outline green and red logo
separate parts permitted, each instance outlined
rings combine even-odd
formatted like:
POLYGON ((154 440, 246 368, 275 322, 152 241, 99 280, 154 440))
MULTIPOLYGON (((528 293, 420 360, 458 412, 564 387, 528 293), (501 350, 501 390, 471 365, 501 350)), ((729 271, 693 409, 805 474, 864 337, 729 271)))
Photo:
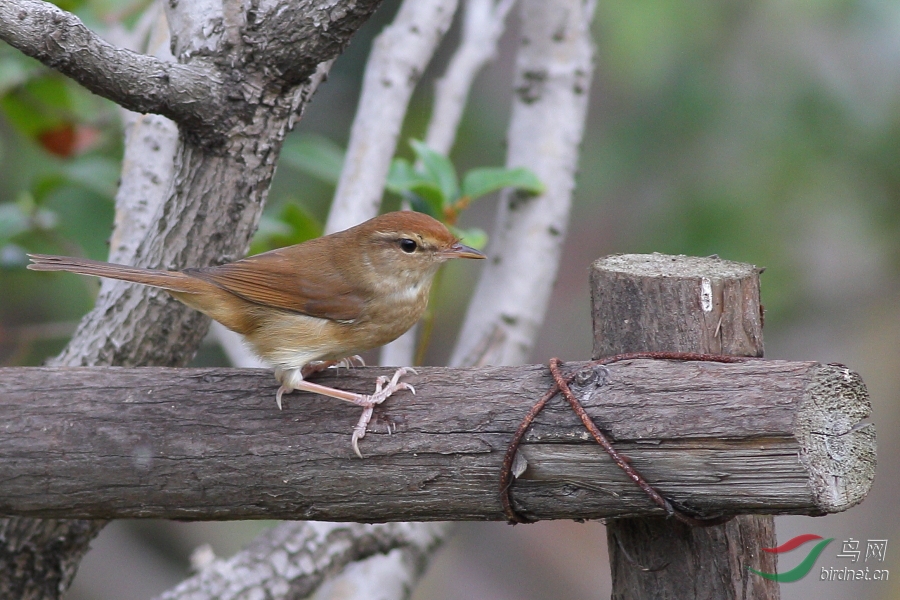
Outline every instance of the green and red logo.
POLYGON ((782 583, 795 582, 806 576, 812 569, 819 556, 825 548, 834 538, 824 539, 820 536, 813 534, 804 534, 795 537, 783 544, 775 548, 763 548, 762 551, 778 554, 791 551, 810 541, 817 540, 822 540, 815 545, 799 565, 785 573, 766 573, 748 567, 751 572, 764 578, 782 583))

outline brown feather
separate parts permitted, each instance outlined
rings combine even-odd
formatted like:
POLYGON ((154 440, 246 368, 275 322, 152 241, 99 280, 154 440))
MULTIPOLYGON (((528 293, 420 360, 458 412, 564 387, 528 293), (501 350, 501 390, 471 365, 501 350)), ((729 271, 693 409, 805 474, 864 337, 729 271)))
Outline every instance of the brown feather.
POLYGON ((366 305, 362 290, 346 277, 341 265, 335 264, 334 255, 327 250, 335 245, 333 239, 318 238, 299 245, 278 249, 219 266, 184 270, 186 274, 213 284, 243 299, 254 303, 321 318, 338 321, 351 321, 359 318, 366 305))
POLYGON ((64 271, 87 275, 106 277, 163 288, 172 291, 195 293, 201 292, 197 282, 180 272, 145 269, 74 257, 68 257, 38 254, 29 254, 32 264, 27 265, 28 270, 43 271, 64 271))

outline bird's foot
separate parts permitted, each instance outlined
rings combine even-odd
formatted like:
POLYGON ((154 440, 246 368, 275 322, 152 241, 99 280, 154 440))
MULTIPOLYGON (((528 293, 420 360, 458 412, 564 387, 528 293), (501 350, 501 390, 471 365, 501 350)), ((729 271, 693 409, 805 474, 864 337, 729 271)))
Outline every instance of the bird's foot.
POLYGON ((408 390, 415 394, 415 388, 410 384, 400 381, 401 377, 408 373, 417 373, 410 367, 403 367, 396 370, 392 377, 381 376, 377 377, 375 392, 370 395, 361 395, 356 403, 363 407, 363 411, 357 423, 354 427, 351 442, 353 448, 358 457, 363 458, 358 446, 359 440, 365 437, 367 428, 372 416, 375 406, 382 403, 394 393, 400 390, 408 390))
MULTIPOLYGON (((403 367, 396 370, 392 377, 380 376, 376 379, 376 384, 374 393, 370 395, 360 394, 332 388, 304 380, 307 367, 301 369, 275 369, 275 377, 281 384, 276 395, 276 404, 282 409, 282 395, 297 389, 319 394, 351 402, 363 408, 363 412, 353 429, 352 444, 355 453, 362 458, 357 442, 364 437, 373 413, 374 407, 382 403, 393 394, 400 390, 408 390, 415 394, 415 388, 410 384, 400 381, 401 376, 417 372, 409 367, 403 367)), ((347 359, 352 363, 354 358, 347 359)))
POLYGON ((289 393, 297 389, 299 389, 304 377, 302 369, 286 369, 276 368, 274 373, 276 379, 281 385, 276 394, 276 403, 279 409, 282 410, 282 397, 284 393, 289 393))
POLYGON ((392 377, 380 376, 376 379, 376 391, 371 395, 362 395, 360 404, 364 406, 371 404, 372 406, 380 404, 397 391, 402 390, 409 390, 412 394, 416 394, 415 388, 410 384, 400 381, 401 377, 409 373, 418 374, 412 367, 401 367, 396 370, 392 377))
POLYGON ((366 366, 363 358, 359 355, 352 355, 354 356, 347 357, 335 362, 334 367, 338 369, 342 367, 350 369, 356 367, 362 367, 366 366))

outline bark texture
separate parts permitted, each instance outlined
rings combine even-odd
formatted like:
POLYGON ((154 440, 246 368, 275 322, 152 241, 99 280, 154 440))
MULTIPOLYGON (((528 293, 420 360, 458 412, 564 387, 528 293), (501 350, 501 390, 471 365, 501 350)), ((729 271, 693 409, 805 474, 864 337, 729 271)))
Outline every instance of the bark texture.
MULTIPOLYGON (((0 370, 4 437, 0 438, 0 513, 45 517, 213 519, 299 519, 361 521, 503 519, 498 489, 503 455, 524 414, 552 384, 546 366, 477 368, 426 368, 408 378, 419 394, 399 393, 376 410, 376 420, 361 445, 365 460, 355 458, 348 440, 360 408, 328 398, 297 393, 285 397, 286 409, 278 412, 272 401, 276 384, 268 371, 231 369, 13 368, 0 370)), ((736 364, 636 360, 596 368, 572 362, 565 369, 579 374, 572 388, 594 420, 662 493, 687 510, 707 514, 751 512, 816 514, 844 510, 863 498, 874 476, 874 429, 861 422, 872 409, 860 378, 842 367, 803 362, 759 361, 736 364)), ((518 451, 529 466, 512 487, 517 509, 534 520, 663 514, 603 453, 565 402, 558 398, 539 415, 518 451)), ((364 393, 387 369, 366 368, 322 376, 322 383, 364 393)))
POLYGON ((276 526, 230 560, 217 560, 203 568, 200 573, 160 596, 157 600, 238 600, 248 598, 339 598, 343 599, 399 597, 410 594, 412 589, 402 589, 406 582, 380 577, 389 568, 393 574, 397 569, 410 570, 418 574, 425 569, 428 555, 442 542, 444 528, 441 524, 397 523, 380 525, 285 522, 276 526), (362 570, 361 577, 341 577, 339 588, 325 577, 343 569, 362 570))
MULTIPOLYGON (((763 354, 762 317, 759 296, 759 271, 751 265, 710 258, 677 257, 655 254, 611 256, 597 260, 592 267, 592 314, 594 326, 594 358, 625 352, 672 351, 758 356, 763 354)), ((776 555, 762 552, 761 547, 777 547, 773 517, 742 515, 723 525, 703 528, 688 528, 673 519, 618 519, 607 521, 607 532, 613 584, 612 597, 617 600, 662 598, 779 599, 778 583, 749 574, 747 566, 766 572, 775 572, 776 555)))
POLYGON ((507 168, 526 167, 534 171, 546 187, 541 195, 531 196, 508 190, 501 194, 495 226, 487 251, 488 257, 465 318, 460 337, 451 359, 453 365, 521 364, 527 361, 545 314, 559 265, 562 245, 566 235, 593 70, 593 44, 589 33, 595 4, 590 0, 520 0, 521 26, 515 78, 515 94, 508 136, 507 168))
MULTIPOLYGON (((175 268, 208 265, 244 255, 262 209, 283 138, 293 125, 327 71, 325 67, 378 5, 380 0, 309 1, 299 2, 276 1, 243 5, 207 1, 167 3, 176 62, 110 45, 84 26, 75 16, 41 0, 0 2, 0 39, 66 74, 94 92, 137 112, 155 112, 171 118, 180 127, 173 168, 163 199, 153 214, 154 226, 131 232, 143 238, 115 244, 110 256, 133 265, 175 268)), ((209 322, 159 291, 125 285, 106 287, 95 308, 82 322, 67 349, 51 363, 58 365, 183 365, 191 358, 209 322)), ((11 519, 0 521, 0 542, 6 549, 29 548, 35 557, 26 564, 16 562, 17 552, 4 553, 0 565, 0 597, 57 598, 67 588, 90 538, 103 526, 102 522, 57 521, 39 522, 11 519), (58 539, 73 541, 66 544, 46 543, 58 539)), ((148 196, 116 205, 120 221, 124 211, 158 193, 148 189, 148 196)), ((129 187, 144 170, 125 167, 122 183, 129 187)))

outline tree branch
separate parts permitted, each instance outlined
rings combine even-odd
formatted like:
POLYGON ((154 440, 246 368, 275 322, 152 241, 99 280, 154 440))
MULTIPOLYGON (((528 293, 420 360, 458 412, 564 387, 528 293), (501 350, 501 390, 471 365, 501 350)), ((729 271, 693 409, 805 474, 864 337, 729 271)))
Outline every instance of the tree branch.
MULTIPOLYGON (((114 230, 110 245, 110 261, 127 263, 133 260, 135 251, 146 236, 158 208, 166 197, 173 168, 173 161, 178 131, 173 121, 158 115, 141 115, 122 109, 125 126, 125 151, 119 189, 116 195, 116 212, 114 230)), ((42 520, 27 518, 0 519, 0 538, 5 544, 5 551, 0 548, 0 565, 19 565, 17 569, 4 569, 0 578, 0 595, 34 600, 56 598, 66 591, 75 575, 79 562, 88 549, 90 542, 107 523, 103 520, 42 520)), ((163 60, 173 60, 168 50, 168 34, 166 21, 158 7, 151 7, 143 19, 156 21, 148 43, 148 52, 163 60)), ((116 287, 121 291, 121 282, 103 280, 97 304, 116 296, 116 287)), ((69 344, 70 349, 90 340, 96 333, 83 329, 69 344)), ((120 34, 116 35, 127 45, 143 43, 135 36, 120 34)), ((79 364, 81 358, 69 352, 69 359, 79 364)))
POLYGON ((113 46, 88 29, 76 16, 42 0, 5 0, 0 3, 0 38, 29 56, 70 77, 94 93, 111 100, 125 108, 140 113, 154 113, 166 116, 177 122, 196 127, 207 121, 210 108, 220 101, 222 82, 218 71, 196 65, 178 64, 113 46))
MULTIPOLYGON (((124 122, 125 140, 119 187, 115 199, 116 208, 108 260, 113 263, 128 264, 135 259, 135 253, 157 217, 157 212, 165 201, 174 172, 174 160, 178 142, 178 127, 172 120, 160 115, 144 115, 123 109, 121 113, 124 122)), ((174 62, 174 58, 169 49, 170 41, 167 19, 160 5, 154 3, 145 15, 154 20, 149 25, 149 34, 146 38, 146 54, 167 62, 174 62)), ((111 279, 101 279, 99 297, 103 297, 117 287, 122 287, 124 283, 111 279)), ((128 50, 138 50, 135 46, 128 50)))
POLYGON ((113 46, 92 32, 75 16, 43 0, 5 0, 0 3, 0 39, 66 75, 93 92, 135 112, 162 114, 179 124, 183 132, 201 139, 207 144, 220 145, 242 128, 258 104, 268 105, 285 90, 295 88, 314 74, 318 65, 335 57, 346 45, 351 34, 369 17, 382 0, 348 0, 336 11, 334 3, 318 0, 270 2, 251 7, 229 1, 225 6, 211 2, 184 2, 168 8, 179 62, 170 62, 113 46))
MULTIPOLYGON (((10 368, 0 370, 0 420, 7 435, 0 437, 0 514, 45 517, 215 519, 277 518, 375 522, 401 520, 479 520, 504 518, 497 488, 507 447, 524 415, 553 383, 544 365, 472 369, 428 368, 407 377, 419 393, 397 395, 376 410, 377 421, 361 444, 366 460, 355 459, 348 437, 360 408, 310 394, 292 394, 284 411, 274 408, 275 381, 267 371, 226 369, 10 368), (234 473, 255 473, 253 478, 234 478, 234 473)), ((579 377, 570 385, 586 410, 651 483, 675 503, 703 513, 809 513, 842 511, 862 499, 874 476, 874 426, 862 422, 872 410, 862 379, 845 368, 806 362, 760 361, 736 363, 631 360, 600 367, 571 362, 565 368, 579 377)), ((586 435, 583 424, 560 398, 541 412, 518 450, 529 466, 512 487, 518 510, 534 519, 591 518, 662 513, 586 435)), ((320 382, 360 393, 370 389, 376 375, 392 374, 388 368, 364 368, 321 375, 320 382)))
MULTIPOLYGON (((451 21, 457 0, 409 0, 403 4, 393 24, 383 32, 375 42, 367 67, 358 111, 351 137, 349 155, 356 156, 356 161, 347 160, 325 230, 329 232, 346 228, 377 214, 387 173, 412 90, 451 21)), ((355 563, 349 568, 338 571, 343 565, 332 568, 320 566, 316 574, 317 587, 329 575, 328 585, 340 585, 342 590, 356 586, 361 574, 368 579, 375 577, 392 582, 380 592, 391 598, 405 598, 423 569, 429 556, 444 538, 447 528, 436 524, 407 524, 408 528, 423 535, 433 535, 436 541, 421 551, 406 547, 394 551, 389 558, 379 556, 355 563)), ((290 555, 292 568, 309 563, 317 556, 332 553, 335 540, 327 536, 307 545, 304 553, 290 555)), ((268 548, 275 553, 285 545, 278 531, 274 530, 260 535, 254 543, 257 548, 268 548)), ((188 589, 207 589, 202 573, 182 583, 188 589)), ((293 524, 301 532, 325 527, 342 528, 339 524, 316 523, 293 524)), ((240 565, 256 562, 251 551, 246 549, 233 559, 240 565)), ((360 526, 351 532, 351 539, 364 538, 377 526, 360 526)), ((267 593, 272 589, 268 578, 259 578, 255 589, 267 593)), ((220 585, 201 595, 190 598, 221 598, 220 585)), ((233 576, 231 581, 240 582, 243 577, 233 576)))
POLYGON ((394 22, 376 38, 367 63, 359 104, 352 128, 344 165, 326 225, 326 233, 342 230, 376 216, 381 203, 385 183, 412 92, 451 23, 459 0, 404 0, 394 22))
POLYGON ((451 358, 452 365, 519 364, 526 361, 543 321, 558 268, 562 245, 566 234, 592 73, 593 44, 589 35, 594 6, 593 0, 520 0, 521 28, 513 108, 508 137, 509 152, 506 163, 508 167, 526 167, 534 171, 545 185, 545 193, 535 197, 524 196, 514 191, 506 191, 501 195, 496 224, 487 253, 489 257, 469 306, 458 344, 451 358))
POLYGON ((0 575, 0 597, 21 600, 42 600, 59 598, 69 586, 74 578, 80 561, 89 548, 89 544, 105 525, 106 521, 67 520, 19 518, 0 518, 0 564, 4 568, 0 575))
POLYGON ((200 573, 160 596, 156 600, 238 600, 250 597, 281 598, 308 598, 332 574, 350 565, 349 570, 355 572, 348 588, 348 578, 343 578, 339 596, 345 600, 393 597, 402 597, 396 587, 409 580, 385 579, 379 576, 386 564, 394 563, 391 573, 399 569, 422 573, 427 563, 427 557, 442 540, 445 526, 439 523, 423 524, 396 523, 376 525, 307 522, 287 522, 279 524, 228 560, 217 560, 203 568, 200 573))
MULTIPOLYGON (((333 0, 269 0, 260 2, 253 9, 245 11, 243 26, 240 30, 240 38, 247 48, 253 49, 248 55, 259 66, 287 85, 297 85, 309 77, 323 60, 336 56, 345 48, 351 36, 369 17, 383 0, 355 0, 337 8, 333 0)), ((238 6, 243 6, 242 2, 234 2, 238 6)))
MULTIPOLYGON (((324 77, 335 49, 346 44, 352 30, 345 25, 367 18, 379 1, 319 2, 332 8, 332 14, 308 25, 324 54, 295 60, 324 62, 311 77, 296 85, 289 85, 251 57, 254 48, 242 45, 223 58, 230 70, 230 118, 221 118, 224 102, 198 124, 192 121, 189 99, 182 108, 188 116, 179 121, 182 134, 172 157, 162 153, 140 155, 173 162, 169 184, 162 189, 144 190, 149 197, 162 192, 164 197, 155 211, 147 211, 158 227, 139 228, 133 232, 138 238, 115 246, 111 253, 129 264, 179 267, 209 264, 244 254, 264 204, 282 141, 324 77)), ((192 356, 205 331, 208 320, 157 291, 125 285, 107 287, 94 310, 85 317, 65 351, 55 360, 56 364, 184 364, 192 356)), ((14 518, 0 520, 0 596, 31 599, 56 598, 67 588, 90 539, 102 528, 104 521, 42 521, 14 518), (33 560, 24 562, 18 551, 6 552, 2 549, 30 548, 33 560), (72 544, 58 544, 56 540, 71 540, 72 544)), ((188 67, 117 49, 92 35, 77 19, 41 1, 0 1, 0 37, 7 35, 75 78, 101 85, 103 68, 129 68, 149 64, 162 72, 191 73, 188 67), (23 37, 28 33, 52 41, 47 44, 23 37), (93 60, 82 45, 99 53, 99 60, 93 60)), ((201 11, 208 3, 180 2, 182 10, 170 15, 174 32, 197 28, 196 34, 216 45, 220 22, 206 22, 201 11)), ((210 100, 205 87, 188 91, 186 83, 184 93, 198 94, 197 110, 210 100)), ((126 167, 122 177, 143 177, 145 169, 126 167)), ((204 68, 203 86, 216 85, 216 74, 204 68)), ((113 92, 127 95, 122 101, 130 108, 142 109, 126 97, 131 90, 117 91, 113 82, 113 92)), ((130 198, 135 204, 149 198, 141 196, 130 198)), ((230 1, 228 7, 244 9, 230 1)))
POLYGON ((449 154, 475 77, 496 54, 498 42, 505 29, 505 19, 517 0, 466 0, 460 44, 450 61, 444 75, 435 82, 435 96, 432 114, 425 137, 426 144, 432 149, 444 155, 449 154))
MULTIPOLYGON (((505 19, 516 0, 501 0, 497 3, 493 0, 467 0, 464 13, 462 35, 459 46, 452 57, 445 73, 435 84, 435 97, 424 143, 440 154, 448 155, 455 139, 458 127, 475 77, 496 54, 497 44, 505 28, 505 19)), ((417 323, 413 328, 380 350, 380 365, 409 366, 414 364, 419 328, 417 323)))
MULTIPOLYGON (((549 192, 544 201, 563 208, 565 214, 560 217, 563 223, 567 220, 568 207, 570 202, 574 165, 584 120, 588 88, 584 84, 589 83, 591 70, 589 25, 593 14, 593 5, 590 1, 586 6, 571 7, 572 2, 557 0, 547 3, 549 9, 561 14, 573 8, 573 19, 581 21, 572 30, 572 37, 565 38, 568 43, 562 48, 576 51, 575 68, 583 70, 576 77, 549 81, 548 86, 560 91, 562 99, 566 99, 565 90, 575 89, 582 97, 581 108, 567 114, 565 118, 571 121, 562 123, 561 135, 571 154, 567 160, 559 161, 559 155, 552 154, 544 167, 536 171, 541 175, 562 167, 564 172, 558 177, 569 179, 569 186, 562 185, 563 193, 549 192)), ((381 192, 390 158, 396 148, 396 139, 389 139, 387 144, 374 135, 367 140, 374 145, 378 145, 386 155, 374 158, 384 163, 376 163, 373 172, 381 174, 373 178, 378 187, 360 185, 360 179, 346 172, 347 193, 337 195, 329 222, 329 230, 334 230, 354 224, 374 215, 380 202, 381 192), (341 213, 352 215, 345 221, 341 220, 341 213)), ((537 334, 537 327, 532 327, 520 334, 516 340, 509 338, 499 339, 494 327, 495 323, 488 321, 474 324, 462 332, 457 350, 480 345, 487 339, 492 349, 505 345, 509 348, 518 346, 519 355, 506 355, 516 362, 523 362, 528 351, 521 352, 521 347, 530 348, 537 334), (480 331, 478 326, 487 327, 480 331)), ((525 166, 541 161, 537 140, 512 135, 513 130, 521 132, 528 127, 533 127, 538 137, 548 136, 546 141, 553 140, 552 131, 561 124, 551 118, 544 124, 540 118, 554 115, 517 115, 514 104, 514 124, 510 125, 510 157, 514 156, 513 144, 525 143, 531 158, 525 166)), ((537 299, 548 296, 556 266, 552 263, 559 260, 559 253, 565 229, 563 224, 555 240, 557 250, 540 259, 536 277, 529 278, 529 284, 537 293, 537 299), (542 280, 541 275, 551 274, 550 280, 542 280)), ((519 65, 527 65, 520 69, 527 71, 529 62, 539 66, 551 65, 565 70, 570 66, 564 54, 557 60, 538 56, 539 52, 520 46, 519 65)), ((531 291, 523 286, 505 290, 497 288, 487 293, 491 306, 500 296, 513 304, 530 302, 531 291)), ((528 277, 531 266, 518 262, 505 267, 509 270, 504 277, 515 278, 519 276, 528 277)), ((477 352, 468 352, 466 356, 455 357, 453 364, 462 365, 483 359, 477 352)), ((542 320, 546 304, 539 306, 531 314, 537 320, 542 320)), ((537 26, 536 21, 543 17, 532 10, 530 18, 532 28, 537 26)), ((548 39, 542 38, 539 43, 539 48, 545 51, 552 45, 548 39)), ((365 165, 354 163, 349 169, 362 169, 365 165)), ((470 305, 470 313, 479 305, 474 301, 470 305)), ((538 227, 539 237, 546 230, 538 227)), ((467 321, 476 321, 470 314, 467 321)), ((366 105, 361 101, 360 105, 361 111, 366 105)), ((558 210, 552 210, 550 214, 557 215, 558 210)), ((397 595, 391 598, 402 598, 407 596, 397 595)), ((369 110, 377 110, 374 105, 369 110)), ((482 283, 487 278, 484 273, 482 283)), ((357 126, 355 122, 354 134, 357 126)))

